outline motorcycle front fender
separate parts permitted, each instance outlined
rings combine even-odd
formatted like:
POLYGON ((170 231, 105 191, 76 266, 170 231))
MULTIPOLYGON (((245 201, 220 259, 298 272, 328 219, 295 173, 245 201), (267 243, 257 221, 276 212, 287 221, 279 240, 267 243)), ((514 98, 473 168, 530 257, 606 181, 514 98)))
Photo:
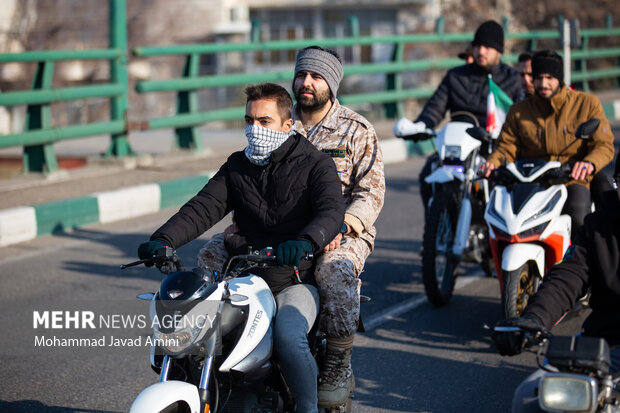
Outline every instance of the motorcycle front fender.
POLYGON ((425 178, 425 182, 430 183, 444 183, 452 181, 456 179, 462 181, 464 180, 464 176, 462 171, 458 171, 456 168, 443 166, 443 167, 438 168, 425 178))
POLYGON ((507 271, 514 271, 518 269, 527 262, 532 261, 537 265, 538 272, 541 276, 544 274, 545 262, 545 253, 544 248, 536 244, 524 243, 517 243, 515 244, 510 244, 503 249, 502 258, 502 270, 507 271))
POLYGON ((170 381, 156 383, 143 390, 134 401, 129 411, 131 413, 149 413, 158 412, 175 403, 180 401, 185 403, 189 408, 191 413, 199 413, 200 409, 200 400, 197 387, 188 383, 179 381, 172 380, 170 381))

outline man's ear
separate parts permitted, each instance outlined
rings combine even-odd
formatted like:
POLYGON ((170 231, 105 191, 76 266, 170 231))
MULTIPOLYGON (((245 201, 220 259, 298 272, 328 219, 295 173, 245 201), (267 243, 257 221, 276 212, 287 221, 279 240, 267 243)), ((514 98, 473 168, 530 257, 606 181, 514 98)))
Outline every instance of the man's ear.
POLYGON ((283 132, 287 133, 290 132, 293 126, 293 120, 291 119, 289 119, 285 121, 283 125, 283 132))

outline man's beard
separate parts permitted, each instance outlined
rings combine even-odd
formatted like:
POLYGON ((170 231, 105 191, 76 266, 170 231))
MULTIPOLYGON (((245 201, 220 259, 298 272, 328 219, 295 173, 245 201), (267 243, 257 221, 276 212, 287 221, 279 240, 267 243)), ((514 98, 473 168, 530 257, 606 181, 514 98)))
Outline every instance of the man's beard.
POLYGON ((303 111, 310 112, 315 112, 320 110, 327 104, 330 99, 330 93, 328 89, 326 92, 321 92, 315 93, 311 90, 306 88, 299 88, 295 93, 295 97, 298 105, 303 111), (312 94, 312 96, 303 95, 304 92, 308 92, 312 94))
POLYGON ((560 86, 559 85, 556 89, 552 90, 550 95, 548 96, 543 96, 541 93, 541 88, 536 89, 535 92, 538 96, 544 99, 550 99, 554 97, 559 91, 560 90, 560 86))

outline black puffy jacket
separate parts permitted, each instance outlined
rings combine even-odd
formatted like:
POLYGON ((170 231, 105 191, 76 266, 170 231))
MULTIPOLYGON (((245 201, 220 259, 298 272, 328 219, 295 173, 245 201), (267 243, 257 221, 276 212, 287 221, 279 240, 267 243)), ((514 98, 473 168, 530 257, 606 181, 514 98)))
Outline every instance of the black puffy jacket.
POLYGON ((534 315, 542 321, 546 328, 551 328, 563 314, 571 309, 576 301, 591 288, 590 306, 592 311, 583 324, 583 335, 605 338, 613 346, 620 346, 620 201, 616 191, 604 192, 604 207, 586 217, 584 225, 578 229, 574 245, 569 248, 562 262, 554 266, 544 278, 539 290, 529 301, 524 313, 534 315))
MULTIPOLYGON (((438 88, 425 105, 421 113, 416 120, 424 122, 428 128, 434 129, 443 119, 448 110, 452 113, 459 111, 468 111, 477 117, 480 126, 486 126, 487 97, 489 92, 488 83, 488 74, 490 73, 494 82, 514 101, 518 100, 522 93, 519 75, 517 70, 503 63, 494 67, 490 72, 482 68, 475 63, 454 67, 447 72, 438 88)), ((472 122, 470 117, 453 117, 453 120, 472 122)))
POLYGON ((151 240, 160 239, 177 248, 201 235, 232 211, 239 230, 235 249, 240 250, 249 244, 255 249, 271 246, 275 248, 283 241, 294 239, 305 239, 313 244, 315 252, 319 251, 337 235, 344 221, 344 204, 340 182, 334 163, 330 157, 318 150, 302 135, 294 134, 270 155, 270 163, 265 166, 254 165, 246 157, 243 151, 233 153, 210 181, 173 216, 151 236, 151 240))

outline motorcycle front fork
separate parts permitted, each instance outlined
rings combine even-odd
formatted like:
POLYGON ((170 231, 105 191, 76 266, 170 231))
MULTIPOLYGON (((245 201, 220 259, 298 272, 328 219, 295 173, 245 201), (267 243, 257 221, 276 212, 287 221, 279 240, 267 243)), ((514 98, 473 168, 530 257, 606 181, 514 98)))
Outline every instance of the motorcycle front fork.
MULTIPOLYGON (((201 373, 201 377, 198 391, 201 404, 201 412, 210 412, 212 406, 208 406, 209 399, 210 397, 208 389, 210 382, 210 375, 213 363, 213 356, 207 356, 205 359, 201 373)), ((161 372, 160 375, 160 382, 164 382, 168 380, 168 376, 170 368, 171 360, 169 356, 165 355, 163 359, 161 372)))

